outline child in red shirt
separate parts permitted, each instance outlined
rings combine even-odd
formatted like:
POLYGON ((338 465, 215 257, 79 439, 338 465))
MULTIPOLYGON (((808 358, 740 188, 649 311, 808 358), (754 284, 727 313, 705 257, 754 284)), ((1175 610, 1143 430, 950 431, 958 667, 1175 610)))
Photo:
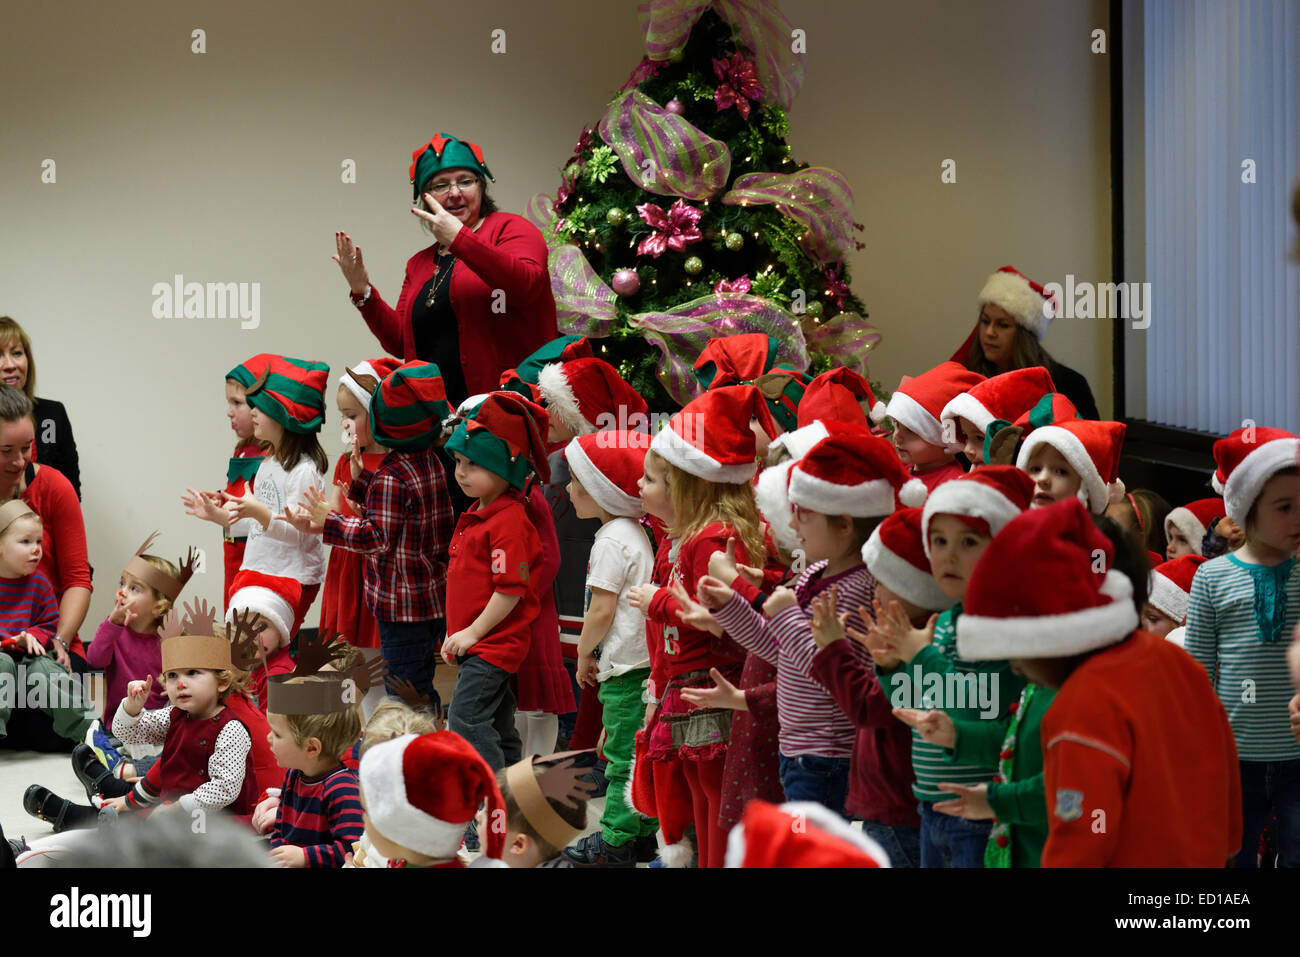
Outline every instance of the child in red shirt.
POLYGON ((509 681, 527 655, 532 625, 540 606, 535 577, 542 559, 540 539, 528 517, 522 491, 529 473, 536 470, 544 482, 550 477, 545 447, 547 412, 539 406, 511 392, 491 393, 459 422, 445 445, 457 463, 455 479, 464 492, 478 501, 460 516, 449 550, 446 611, 448 636, 442 645, 443 660, 458 665, 457 685, 448 712, 448 728, 468 740, 495 772, 521 759, 522 744, 514 723, 515 700, 509 681))

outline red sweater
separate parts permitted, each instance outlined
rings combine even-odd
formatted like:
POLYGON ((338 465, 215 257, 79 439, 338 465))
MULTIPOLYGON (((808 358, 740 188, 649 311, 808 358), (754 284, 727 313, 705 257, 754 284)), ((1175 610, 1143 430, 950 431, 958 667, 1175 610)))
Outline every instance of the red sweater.
MULTIPOLYGON (((44 529, 43 554, 38 569, 49 581, 59 602, 69 587, 82 587, 92 590, 83 516, 80 503, 70 482, 51 466, 40 466, 35 477, 21 497, 42 519, 44 529)), ((69 645, 69 652, 84 658, 85 650, 79 636, 74 636, 69 645)))
MULTIPOLYGON (((496 390, 502 370, 514 367, 543 344, 559 336, 548 265, 548 251, 542 233, 524 218, 511 213, 497 212, 484 217, 477 232, 461 228, 449 248, 456 258, 449 286, 450 302, 456 317, 465 383, 470 395, 496 390), (494 290, 502 290, 504 297, 494 295, 494 290)), ((412 320, 413 299, 433 275, 437 248, 436 243, 410 257, 396 308, 388 306, 372 283, 369 300, 360 308, 364 319, 384 349, 408 362, 417 358, 412 320)))
POLYGON ((1181 648, 1148 632, 1136 631, 1125 640, 1085 659, 1065 681, 1041 722, 1049 834, 1042 856, 1043 867, 1223 867, 1242 845, 1240 773, 1233 734, 1225 712, 1203 668, 1181 648))

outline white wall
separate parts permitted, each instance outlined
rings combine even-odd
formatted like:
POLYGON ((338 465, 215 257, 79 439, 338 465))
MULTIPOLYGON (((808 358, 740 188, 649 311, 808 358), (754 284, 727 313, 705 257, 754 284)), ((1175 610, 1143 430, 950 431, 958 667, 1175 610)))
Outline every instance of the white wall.
MULTIPOLYGON (((583 124, 593 123, 640 57, 634 3, 507 0, 455 5, 401 0, 362 7, 343 2, 108 5, 74 1, 6 10, 9 55, 0 60, 5 135, 0 154, 0 309, 30 330, 39 367, 39 392, 67 404, 80 446, 88 537, 98 586, 85 634, 107 613, 117 572, 148 529, 162 528, 161 553, 176 554, 189 542, 207 546, 212 569, 192 594, 220 598, 219 539, 215 527, 184 516, 178 495, 187 484, 220 487, 230 444, 222 397, 224 371, 256 352, 273 351, 328 361, 333 370, 381 351, 351 306, 331 256, 334 229, 347 229, 362 245, 377 288, 395 301, 406 257, 428 241, 408 212, 410 151, 440 128, 480 143, 498 183, 492 190, 503 209, 520 212, 533 193, 551 190, 583 124), (154 319, 151 288, 178 273, 188 280, 261 283, 261 326, 243 330, 235 319, 154 319), (507 54, 488 53, 492 29, 507 30, 507 54), (356 160, 357 183, 340 183, 342 160, 356 160), (206 29, 207 53, 190 53, 194 28, 206 29), (40 183, 44 159, 57 162, 57 183, 40 183)), ((1106 24, 1103 0, 1010 0, 979 4, 787 2, 786 13, 808 36, 808 75, 790 118, 796 159, 841 170, 854 188, 866 248, 851 259, 856 288, 884 335, 872 373, 890 386, 948 356, 975 320, 974 298, 986 274, 1008 261, 1042 282, 1074 274, 1104 279, 1110 263, 1106 59, 1088 53, 1090 29, 1106 24), (940 184, 940 162, 957 159, 958 183, 940 184)), ((1105 414, 1110 406, 1109 327, 1059 322, 1046 341, 1053 353, 1088 376, 1105 414)), ((331 390, 324 444, 332 460, 340 450, 331 390)))

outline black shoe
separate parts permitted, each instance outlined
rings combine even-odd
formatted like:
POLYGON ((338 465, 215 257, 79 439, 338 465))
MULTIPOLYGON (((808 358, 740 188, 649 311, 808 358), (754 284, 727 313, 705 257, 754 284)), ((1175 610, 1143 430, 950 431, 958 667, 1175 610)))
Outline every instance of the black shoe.
POLYGON ((7 840, 4 835, 2 827, 0 830, 0 870, 16 868, 16 855, 22 851, 18 849, 18 842, 7 840))
POLYGON ((575 845, 565 848, 564 853, 577 867, 635 867, 637 860, 634 842, 615 847, 606 844, 601 833, 597 832, 583 838, 575 845))
POLYGON ((587 778, 595 785, 595 790, 589 794, 588 800, 605 797, 607 794, 609 783, 607 778, 604 772, 607 766, 606 762, 600 762, 598 761, 587 774, 587 778))
POLYGON ((103 763, 92 748, 82 743, 75 746, 72 753, 72 765, 74 773, 82 784, 90 801, 98 795, 108 798, 124 796, 132 790, 132 786, 118 779, 103 763))
POLYGON ((659 854, 658 842, 655 835, 639 836, 635 841, 635 854, 637 863, 651 863, 659 854))
POLYGON ((76 805, 62 798, 40 785, 32 785, 25 792, 22 805, 28 814, 52 824, 55 834, 67 830, 94 826, 97 820, 98 812, 94 807, 76 805))

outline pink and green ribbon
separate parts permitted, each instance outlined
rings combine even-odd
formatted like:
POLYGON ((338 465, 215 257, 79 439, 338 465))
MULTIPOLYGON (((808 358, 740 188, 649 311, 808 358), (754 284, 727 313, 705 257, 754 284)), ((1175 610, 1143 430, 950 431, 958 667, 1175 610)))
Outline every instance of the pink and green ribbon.
POLYGON ((599 278, 580 249, 571 243, 551 248, 548 258, 552 289, 557 311, 557 324, 563 333, 599 338, 609 336, 617 324, 616 293, 599 278))
POLYGON ((852 191, 840 173, 830 168, 809 167, 789 174, 769 172, 747 174, 737 178, 730 189, 721 199, 722 203, 732 205, 772 204, 784 215, 803 225, 807 230, 804 242, 805 249, 817 262, 822 263, 843 259, 846 253, 855 249, 853 237, 852 191))
POLYGON ((621 94, 610 103, 598 126, 601 137, 618 155, 629 178, 641 188, 653 193, 702 200, 711 197, 725 186, 730 173, 731 157, 727 145, 710 137, 682 117, 667 111, 639 91, 631 90, 621 94))
POLYGON ((808 345, 818 352, 834 357, 840 364, 860 373, 865 378, 869 378, 868 359, 870 351, 876 347, 881 339, 881 334, 868 320, 851 312, 844 312, 815 326, 808 335, 808 345))

